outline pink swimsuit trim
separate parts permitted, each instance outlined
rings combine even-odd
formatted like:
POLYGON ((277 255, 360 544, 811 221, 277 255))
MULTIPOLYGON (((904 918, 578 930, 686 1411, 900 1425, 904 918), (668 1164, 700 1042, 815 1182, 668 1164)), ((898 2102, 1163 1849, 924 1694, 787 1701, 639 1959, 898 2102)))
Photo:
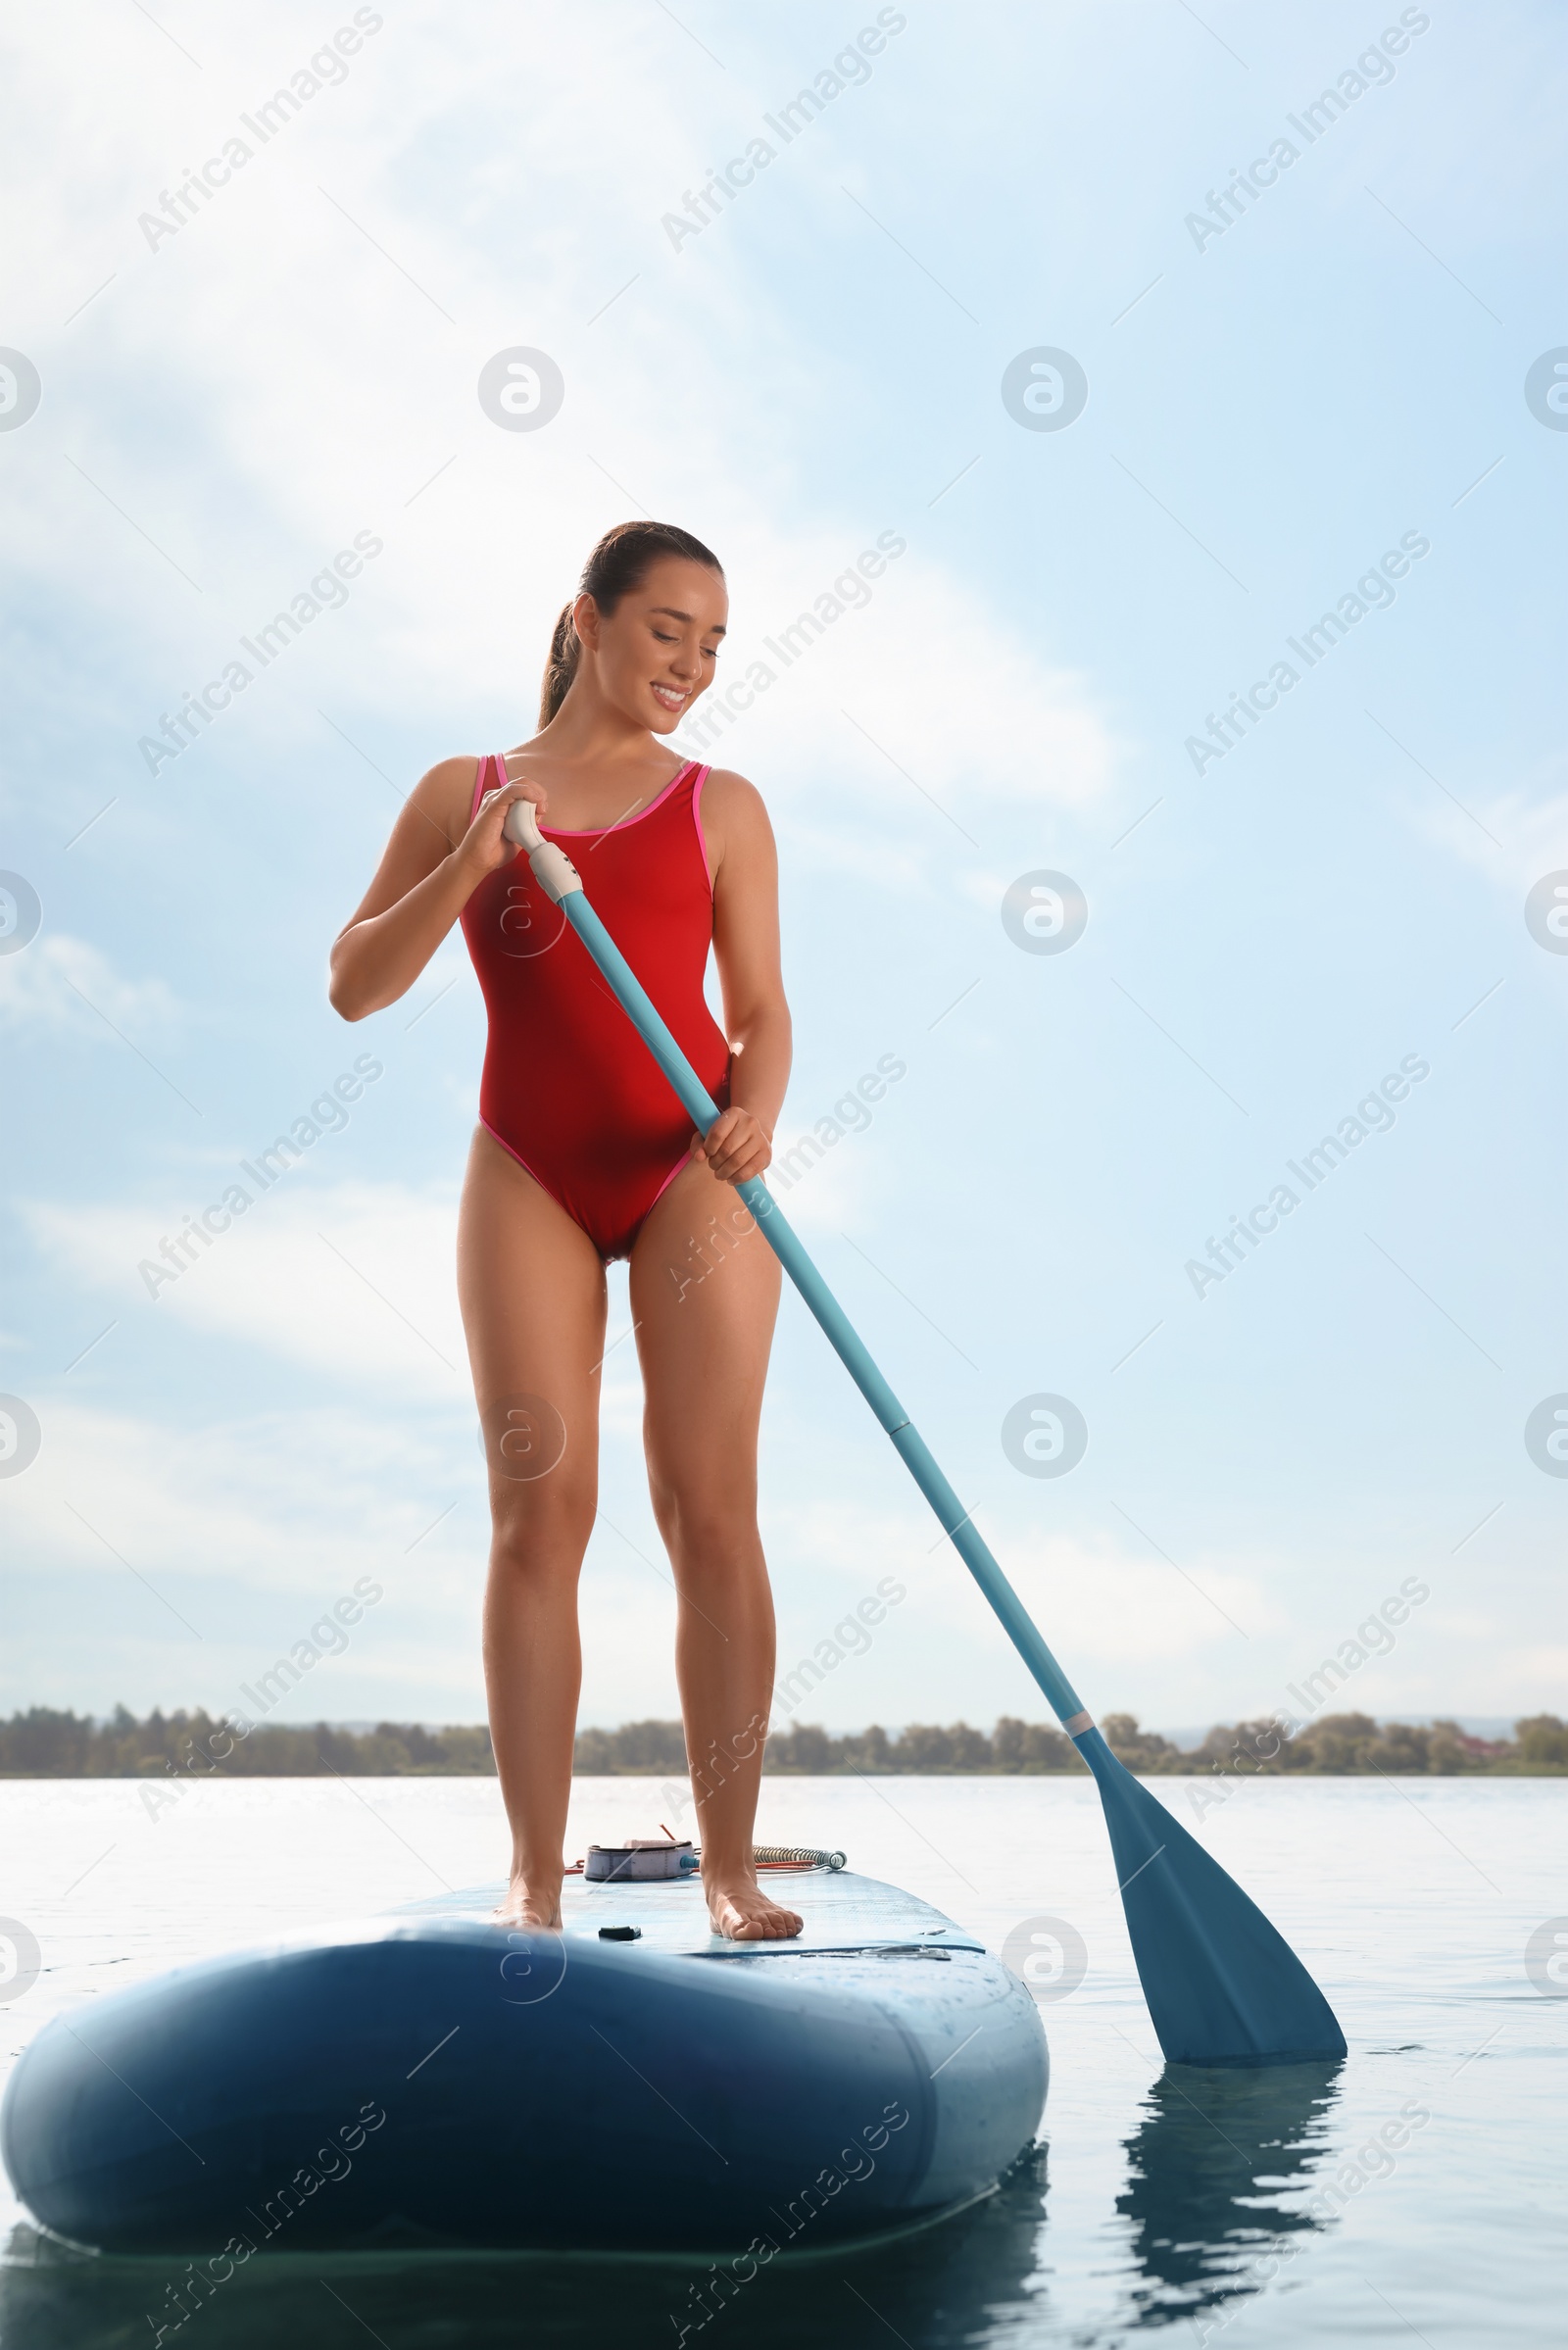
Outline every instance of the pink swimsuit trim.
POLYGON ((692 798, 693 816, 710 895, 713 891, 714 883, 701 812, 702 798, 711 771, 711 767, 704 767, 694 788, 692 798))
MULTIPOLYGON (((546 824, 540 829, 561 838, 598 838, 628 829, 652 815, 686 778, 699 768, 700 762, 687 759, 652 802, 636 815, 606 827, 590 828, 566 828, 546 824)), ((470 814, 470 824, 484 795, 486 774, 493 764, 498 773, 498 789, 509 781, 502 755, 488 755, 479 760, 470 814)), ((697 817, 697 833, 710 888, 711 876, 700 817, 697 817)), ((710 769, 704 767, 693 796, 695 815, 697 802, 710 769)))

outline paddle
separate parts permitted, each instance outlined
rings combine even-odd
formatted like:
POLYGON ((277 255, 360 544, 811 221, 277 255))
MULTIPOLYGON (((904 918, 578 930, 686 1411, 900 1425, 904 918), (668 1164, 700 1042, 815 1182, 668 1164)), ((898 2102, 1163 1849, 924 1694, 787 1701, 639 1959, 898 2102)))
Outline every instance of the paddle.
MULTIPOLYGON (((881 1424, 1097 1781, 1106 1820, 1135 1958, 1156 2032, 1167 2061, 1196 2064, 1271 2064, 1346 2054, 1345 2038, 1325 1999, 1288 1944, 1235 1882, 1114 1756, 1004 1573, 760 1178, 734 1186, 881 1424)), ((507 811, 505 834, 523 848, 541 887, 566 917, 701 1132, 707 1132, 720 1113, 583 893, 581 878, 563 850, 542 838, 530 802, 518 799, 507 811)))

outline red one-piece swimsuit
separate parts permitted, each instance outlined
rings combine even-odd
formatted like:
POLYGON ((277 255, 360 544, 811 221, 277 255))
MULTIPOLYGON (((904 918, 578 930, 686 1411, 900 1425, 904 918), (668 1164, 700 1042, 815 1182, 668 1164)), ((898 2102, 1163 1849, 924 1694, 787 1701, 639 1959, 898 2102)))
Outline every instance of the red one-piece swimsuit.
MULTIPOLYGON (((521 851, 474 889, 461 920, 488 1012, 488 1035, 480 1091, 480 1122, 583 1229, 606 1260, 628 1256, 648 1211, 687 1162, 692 1124, 628 1018, 614 1000, 561 908, 544 895, 521 851)), ((710 768, 690 762, 637 817, 601 831, 541 830, 565 848, 606 926, 715 1101, 727 1103, 730 1052, 703 995, 713 926, 712 883, 701 822, 701 796, 710 768)), ((480 759, 472 802, 508 780, 502 758, 480 759)))

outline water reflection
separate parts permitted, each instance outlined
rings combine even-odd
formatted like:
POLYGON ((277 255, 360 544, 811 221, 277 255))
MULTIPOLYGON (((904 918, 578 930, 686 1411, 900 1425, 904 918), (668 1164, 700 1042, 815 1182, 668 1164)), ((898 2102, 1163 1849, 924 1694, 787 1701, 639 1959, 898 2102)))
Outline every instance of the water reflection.
MULTIPOLYGON (((10 2350, 147 2350, 160 2339, 172 2350, 346 2350, 377 2339, 388 2350, 512 2350, 525 2337, 531 2350, 794 2350, 808 2336, 816 2350, 857 2350, 901 2337, 912 2350, 1054 2337, 1045 2252, 1046 2150, 1038 2147, 989 2198, 941 2224, 871 2247, 775 2263, 718 2304, 710 2270, 689 2260, 417 2253, 274 2257, 248 2265, 176 2326, 167 2323, 186 2266, 175 2259, 74 2256, 18 2228, 0 2269, 0 2341, 10 2350)), ((1132 2228, 1132 2265, 1112 2332, 1208 2317, 1211 2336, 1323 2226, 1304 2194, 1325 2155, 1339 2063, 1252 2071, 1168 2067, 1148 2091, 1140 2124, 1125 2142, 1129 2180, 1115 2207, 1132 2228)))
MULTIPOLYGON (((777 2263, 703 2320, 705 2268, 684 2260, 418 2254, 303 2257, 283 2254, 249 2266, 161 2340, 170 2350, 351 2350, 377 2339, 389 2350, 514 2350, 524 2338, 532 2350, 674 2350, 795 2349, 808 2337, 815 2350, 864 2350, 868 2341, 901 2338, 918 2350, 959 2350, 1030 2299, 1042 2226, 1046 2156, 1035 2150, 990 2197, 939 2225, 867 2248, 777 2263)), ((148 2350, 185 2264, 172 2259, 73 2256, 21 2228, 14 2231, 0 2275, 0 2340, 11 2350, 148 2350)))
POLYGON ((1328 2124, 1343 2059, 1288 2067, 1221 2070, 1170 2065, 1150 2087, 1141 2124, 1125 2143, 1130 2180, 1116 2207, 1133 2225, 1137 2276, 1131 2298, 1145 2326, 1197 2317, 1258 2293, 1323 2225, 1300 2195, 1327 2154, 1328 2124))

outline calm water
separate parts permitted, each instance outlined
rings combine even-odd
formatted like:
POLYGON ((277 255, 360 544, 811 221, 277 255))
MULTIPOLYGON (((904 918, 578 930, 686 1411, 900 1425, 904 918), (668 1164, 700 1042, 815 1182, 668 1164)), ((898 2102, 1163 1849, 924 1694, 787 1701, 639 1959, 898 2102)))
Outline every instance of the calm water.
MULTIPOLYGON (((1108 2346, 1162 2328, 1181 2344, 1537 2345, 1563 2341, 1563 2175, 1568 1998, 1532 1983, 1524 1953, 1542 1922, 1568 1913, 1568 1782, 1342 1782, 1248 1785, 1202 1826, 1213 1851, 1262 1902, 1331 1994, 1350 2045, 1343 2068, 1274 2074, 1164 2074, 1134 1977, 1094 1789, 1078 1781, 770 1781, 759 1829, 771 1839, 842 1844, 853 1866, 922 1893, 998 1948, 1019 1924, 1054 1917, 1083 1937, 1088 1971, 1063 1997, 1043 1986, 1054 2080, 1037 2153, 995 2195, 963 2216, 878 2250, 765 2270, 697 2340, 713 2345, 1002 2345, 1108 2346), (1371 2142, 1401 2116, 1406 2141, 1394 2155, 1371 2142)), ((5 2067, 49 2015, 206 1951, 496 1877, 504 1837, 493 1781, 324 1781, 200 1786, 150 1819, 134 1783, 0 1783, 6 1875, 0 1907, 37 1934, 45 1971, 0 2017, 5 2067)), ((403 2256, 257 2260, 172 2340, 191 2350, 465 2345, 673 2345, 692 2269, 675 2264, 403 2256)), ((145 2350, 178 2262, 51 2258, 8 2203, 0 2297, 2 2350, 145 2350)), ((655 1831, 670 1800, 655 1782, 577 1782, 570 1848, 655 1831)), ((1183 1781, 1154 1787, 1192 1824, 1183 1781)))

